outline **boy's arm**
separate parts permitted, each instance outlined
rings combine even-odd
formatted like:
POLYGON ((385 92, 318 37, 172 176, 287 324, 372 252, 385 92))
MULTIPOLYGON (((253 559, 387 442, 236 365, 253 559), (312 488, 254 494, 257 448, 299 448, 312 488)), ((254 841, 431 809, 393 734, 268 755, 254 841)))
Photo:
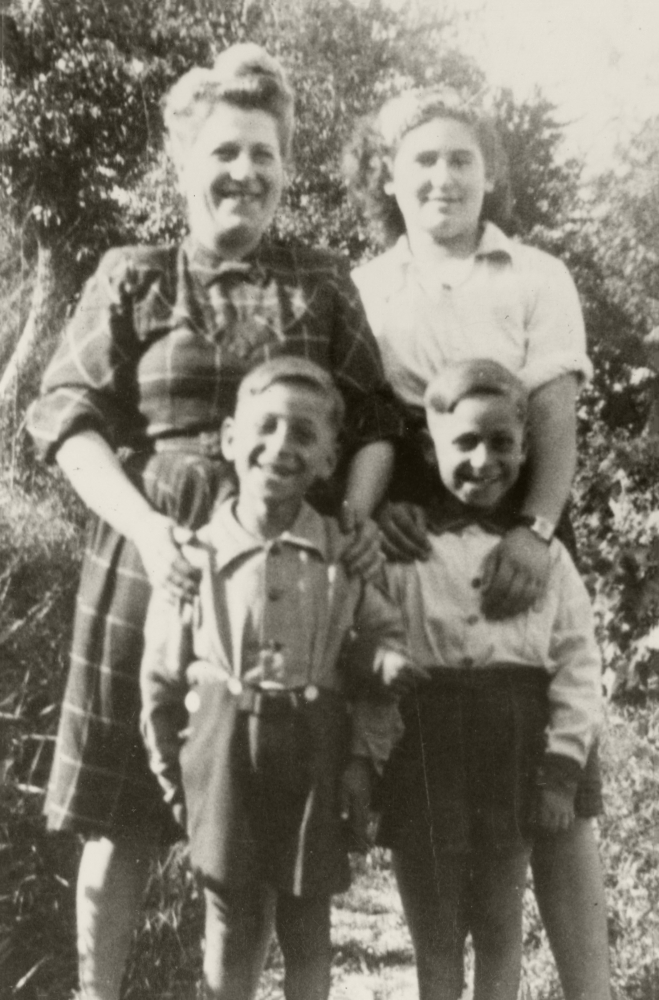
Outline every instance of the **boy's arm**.
POLYGON ((356 611, 352 638, 348 645, 345 660, 346 679, 353 706, 353 726, 352 755, 367 759, 379 774, 393 749, 402 734, 403 727, 398 705, 398 696, 414 677, 423 677, 426 673, 414 664, 408 650, 407 639, 402 613, 385 588, 386 582, 383 575, 380 583, 365 582, 356 611))
MULTIPOLYGON (((547 748, 540 778, 544 811, 553 804, 559 813, 563 802, 572 818, 574 797, 588 755, 602 723, 603 713, 601 657, 595 638, 594 621, 590 600, 584 584, 566 551, 561 550, 557 573, 550 585, 555 585, 560 596, 550 649, 550 657, 555 670, 549 686, 550 721, 547 732, 547 748)), ((542 821, 542 825, 559 828, 570 824, 562 821, 558 825, 542 821)))
POLYGON ((349 820, 354 842, 358 849, 365 849, 370 843, 370 805, 373 782, 380 774, 394 747, 402 735, 404 727, 398 706, 398 681, 412 669, 401 613, 384 590, 372 583, 365 583, 356 611, 353 632, 344 661, 348 693, 352 703, 351 757, 341 781, 341 804, 343 819, 349 820))
POLYGON ((173 605, 165 592, 159 589, 152 594, 145 626, 145 645, 140 674, 140 683, 142 703, 141 726, 151 768, 163 790, 165 801, 173 807, 179 819, 183 798, 179 760, 180 734, 187 724, 187 713, 184 702, 187 691, 185 672, 193 657, 191 619, 192 607, 188 604, 173 605))

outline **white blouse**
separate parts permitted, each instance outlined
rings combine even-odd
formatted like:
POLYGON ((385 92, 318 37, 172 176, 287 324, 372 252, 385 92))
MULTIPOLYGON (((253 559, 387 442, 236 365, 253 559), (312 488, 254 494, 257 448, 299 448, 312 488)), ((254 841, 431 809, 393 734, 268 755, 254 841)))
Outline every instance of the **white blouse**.
POLYGON ((592 375, 592 367, 587 355, 583 318, 575 285, 565 265, 556 257, 512 240, 491 223, 487 224, 475 256, 461 261, 449 261, 446 268, 425 268, 412 257, 406 235, 391 249, 353 272, 370 324, 380 347, 387 376, 398 396, 406 403, 422 406, 425 389, 438 369, 447 362, 487 357, 496 360, 518 375, 531 391, 564 374, 575 373, 583 381, 592 375))

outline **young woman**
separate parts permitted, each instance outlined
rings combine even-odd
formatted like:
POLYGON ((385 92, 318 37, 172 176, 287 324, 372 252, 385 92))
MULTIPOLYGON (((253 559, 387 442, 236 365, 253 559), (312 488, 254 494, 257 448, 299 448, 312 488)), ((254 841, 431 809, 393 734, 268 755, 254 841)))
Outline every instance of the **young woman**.
MULTIPOLYGON (((576 393, 580 382, 590 374, 582 316, 574 284, 565 266, 557 258, 508 238, 495 222, 505 223, 510 204, 507 164, 496 130, 479 109, 452 92, 432 90, 405 93, 387 103, 373 119, 363 123, 346 157, 349 184, 390 248, 353 273, 382 354, 387 377, 407 410, 407 440, 399 452, 391 499, 382 517, 387 553, 394 558, 422 558, 427 551, 424 501, 440 488, 424 443, 425 419, 421 406, 426 387, 443 363, 481 357, 499 361, 519 376, 530 392, 529 458, 515 510, 525 521, 510 529, 490 554, 482 580, 484 614, 491 618, 507 617, 529 607, 546 586, 549 543, 567 502, 576 462, 576 393)), ((609 996, 608 953, 604 892, 592 819, 601 809, 601 788, 595 760, 591 758, 576 799, 577 820, 568 831, 535 839, 532 860, 535 890, 568 1000, 605 1000, 609 996)))

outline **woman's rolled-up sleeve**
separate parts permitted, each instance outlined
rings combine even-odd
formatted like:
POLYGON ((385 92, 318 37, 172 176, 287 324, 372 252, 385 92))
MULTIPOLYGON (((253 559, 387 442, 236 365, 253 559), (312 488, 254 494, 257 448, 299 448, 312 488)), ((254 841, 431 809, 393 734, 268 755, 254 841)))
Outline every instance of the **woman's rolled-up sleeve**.
POLYGON ((135 416, 128 384, 122 386, 122 378, 133 368, 139 348, 125 304, 134 275, 130 257, 120 248, 106 253, 95 274, 87 282, 73 316, 66 327, 62 341, 44 375, 40 396, 31 406, 28 415, 28 427, 40 455, 47 461, 53 461, 58 448, 70 436, 91 428, 99 433, 115 448, 135 416))
POLYGON ((526 323, 527 335, 527 354, 525 364, 520 374, 531 391, 561 376, 575 374, 581 383, 592 377, 592 365, 587 355, 585 327, 577 290, 567 267, 557 258, 527 247, 526 251, 532 254, 530 267, 525 276, 529 291, 526 323))
POLYGON ((338 262, 333 283, 335 299, 334 318, 332 337, 332 366, 334 376, 346 402, 347 412, 346 424, 349 441, 355 447, 379 440, 392 440, 402 437, 404 429, 402 410, 386 380, 378 346, 368 323, 357 288, 350 277, 347 262, 338 262))

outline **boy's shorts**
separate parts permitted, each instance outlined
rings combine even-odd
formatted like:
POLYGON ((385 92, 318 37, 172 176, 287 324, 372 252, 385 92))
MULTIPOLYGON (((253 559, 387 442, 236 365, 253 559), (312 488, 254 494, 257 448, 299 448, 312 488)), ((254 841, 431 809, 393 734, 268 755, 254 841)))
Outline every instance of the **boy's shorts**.
POLYGON ((416 853, 429 843, 437 852, 454 853, 525 850, 534 836, 533 818, 538 796, 536 776, 545 751, 545 730, 548 718, 548 674, 533 668, 499 666, 491 669, 468 673, 448 668, 433 668, 430 681, 420 684, 401 704, 406 731, 385 769, 381 790, 381 815, 379 842, 388 848, 416 853))
POLYGON ((350 882, 347 832, 340 816, 339 783, 350 747, 350 724, 344 697, 334 692, 316 689, 314 699, 306 700, 303 692, 265 693, 246 701, 245 694, 233 695, 222 680, 210 680, 195 686, 200 708, 190 716, 190 724, 180 757, 187 813, 192 865, 205 881, 231 891, 263 881, 275 889, 296 896, 330 895, 347 890, 350 882))

